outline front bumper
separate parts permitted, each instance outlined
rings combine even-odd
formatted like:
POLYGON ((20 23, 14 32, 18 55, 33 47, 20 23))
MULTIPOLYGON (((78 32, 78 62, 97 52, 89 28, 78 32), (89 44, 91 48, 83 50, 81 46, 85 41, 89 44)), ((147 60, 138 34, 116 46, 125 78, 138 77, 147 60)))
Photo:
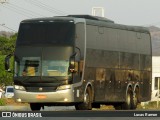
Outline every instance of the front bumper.
POLYGON ((14 90, 15 95, 14 98, 16 102, 21 102, 36 103, 69 103, 74 102, 74 90, 72 89, 67 89, 65 90, 60 90, 53 92, 29 92, 18 90, 14 90))

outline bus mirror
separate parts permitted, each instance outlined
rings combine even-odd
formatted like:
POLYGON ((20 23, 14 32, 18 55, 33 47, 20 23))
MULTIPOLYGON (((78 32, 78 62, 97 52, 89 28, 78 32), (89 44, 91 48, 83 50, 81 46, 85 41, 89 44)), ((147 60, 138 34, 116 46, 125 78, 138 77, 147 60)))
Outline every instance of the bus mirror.
POLYGON ((69 69, 71 73, 76 73, 78 70, 78 62, 71 62, 69 69))
POLYGON ((73 73, 75 72, 75 59, 72 57, 70 60, 69 70, 72 74, 73 73))
POLYGON ((9 72, 11 72, 10 67, 10 59, 12 55, 10 54, 6 56, 5 59, 5 70, 9 72))
POLYGON ((73 73, 77 72, 75 68, 75 57, 77 53, 76 52, 72 55, 71 56, 69 62, 69 70, 72 74, 73 73))

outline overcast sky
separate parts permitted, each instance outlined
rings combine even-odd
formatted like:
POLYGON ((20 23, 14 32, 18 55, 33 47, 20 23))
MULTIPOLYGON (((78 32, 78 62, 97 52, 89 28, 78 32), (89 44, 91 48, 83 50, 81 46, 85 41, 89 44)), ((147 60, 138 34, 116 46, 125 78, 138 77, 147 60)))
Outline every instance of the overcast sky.
MULTIPOLYGON (((160 0, 8 0, 8 3, 0 4, 0 25, 5 24, 5 26, 10 28, 16 31, 18 31, 19 24, 22 20, 31 18, 40 17, 46 17, 59 16, 71 14, 87 14, 91 15, 92 13, 92 7, 103 7, 105 11, 105 17, 111 19, 117 23, 122 24, 131 25, 144 26, 153 25, 160 26, 160 0)), ((0 31, 5 29, 4 28, 5 27, 0 26, 0 31)), ((4 30, 10 31, 8 28, 4 30)))

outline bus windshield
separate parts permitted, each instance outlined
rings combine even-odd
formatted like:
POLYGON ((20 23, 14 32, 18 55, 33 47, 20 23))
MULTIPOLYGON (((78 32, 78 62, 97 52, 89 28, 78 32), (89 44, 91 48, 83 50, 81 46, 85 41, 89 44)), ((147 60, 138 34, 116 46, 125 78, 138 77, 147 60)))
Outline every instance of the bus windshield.
POLYGON ((50 60, 46 60, 42 62, 42 76, 68 76, 69 61, 70 60, 56 60, 52 61, 50 60))
POLYGON ((35 57, 27 57, 27 61, 26 58, 19 62, 19 65, 18 62, 16 62, 15 67, 15 74, 18 76, 42 76, 40 75, 45 76, 70 76, 70 72, 68 72, 69 64, 69 60, 42 60, 42 62, 41 64, 41 60, 37 57, 33 58, 35 57), (42 64, 42 66, 40 65, 42 64), (41 69, 42 68, 42 71, 41 69))
POLYGON ((55 22, 51 21, 53 22, 41 22, 25 23, 21 23, 19 30, 19 32, 16 45, 34 45, 57 45, 55 44, 62 45, 74 45, 73 38, 74 40, 74 23, 72 22, 55 22))
POLYGON ((70 57, 73 53, 73 47, 71 46, 53 46, 47 47, 49 46, 42 47, 44 46, 39 47, 35 46, 27 46, 23 47, 17 47, 15 53, 15 72, 15 76, 68 76, 69 72, 68 74, 69 61, 70 57))
POLYGON ((41 60, 40 62, 40 57, 25 57, 20 61, 18 62, 14 61, 16 62, 15 67, 15 74, 17 74, 19 76, 40 76, 40 68, 41 62, 40 64, 41 60))

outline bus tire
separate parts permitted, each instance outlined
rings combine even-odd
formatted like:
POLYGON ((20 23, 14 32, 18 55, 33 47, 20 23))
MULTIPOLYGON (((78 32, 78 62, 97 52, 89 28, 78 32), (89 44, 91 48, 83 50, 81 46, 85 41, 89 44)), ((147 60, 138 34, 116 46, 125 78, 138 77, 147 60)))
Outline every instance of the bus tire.
POLYGON ((37 103, 30 103, 30 107, 32 111, 40 111, 41 107, 41 105, 37 103))
POLYGON ((131 90, 129 88, 126 95, 126 100, 122 105, 122 109, 124 110, 128 110, 132 109, 133 101, 133 94, 131 90))
POLYGON ((139 91, 137 87, 136 89, 133 96, 133 103, 131 107, 133 108, 131 109, 136 109, 138 104, 139 99, 138 98, 139 91))
POLYGON ((89 88, 88 86, 84 94, 84 102, 82 103, 77 103, 75 106, 76 110, 91 110, 92 108, 92 94, 90 86, 89 88))

